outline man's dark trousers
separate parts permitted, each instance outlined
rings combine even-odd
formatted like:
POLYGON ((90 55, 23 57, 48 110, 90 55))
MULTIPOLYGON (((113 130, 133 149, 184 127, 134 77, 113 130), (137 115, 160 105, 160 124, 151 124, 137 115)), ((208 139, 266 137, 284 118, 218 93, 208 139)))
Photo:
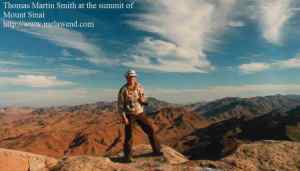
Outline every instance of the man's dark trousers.
POLYGON ((133 140, 132 136, 134 127, 138 124, 147 135, 148 137, 154 153, 159 153, 161 148, 160 144, 156 136, 155 137, 154 129, 151 123, 144 112, 140 114, 136 115, 127 115, 127 117, 129 122, 126 126, 125 124, 125 134, 124 153, 125 157, 132 157, 132 148, 133 140))

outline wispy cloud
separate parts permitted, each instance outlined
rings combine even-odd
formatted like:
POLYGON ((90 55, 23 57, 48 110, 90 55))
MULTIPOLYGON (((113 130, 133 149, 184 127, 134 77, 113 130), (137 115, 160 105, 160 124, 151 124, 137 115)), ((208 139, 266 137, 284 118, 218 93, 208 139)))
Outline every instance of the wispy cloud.
POLYGON ((131 60, 124 62, 123 64, 131 67, 142 68, 154 70, 158 70, 168 72, 207 72, 213 69, 213 68, 208 61, 202 61, 202 64, 193 63, 189 58, 193 56, 190 55, 197 56, 198 52, 191 49, 187 49, 179 47, 175 44, 166 41, 158 40, 148 37, 146 37, 143 42, 141 42, 131 49, 134 53, 130 55, 131 60))
POLYGON ((5 91, 0 94, 1 103, 0 105, 9 106, 32 106, 37 107, 54 106, 71 105, 91 103, 94 103, 98 101, 110 101, 115 100, 117 94, 117 90, 109 89, 88 89, 81 87, 72 87, 70 88, 59 88, 37 89, 31 90, 27 89, 25 90, 5 91))
POLYGON ((1 66, 0 68, 2 68, 2 66, 17 66, 26 65, 24 61, 22 60, 25 58, 25 54, 23 53, 12 51, 14 52, 0 51, 0 66, 1 66))
POLYGON ((233 27, 244 27, 246 24, 242 21, 235 21, 233 20, 228 22, 228 26, 233 27))
POLYGON ((10 61, 4 60, 0 60, 0 65, 21 65, 21 63, 16 61, 10 61))
POLYGON ((171 0, 159 0, 154 3, 149 0, 144 1, 147 5, 149 10, 143 14, 139 14, 133 17, 128 23, 138 29, 159 35, 162 39, 151 39, 147 38, 137 46, 145 47, 143 51, 157 50, 155 52, 142 55, 139 49, 136 55, 129 64, 137 67, 148 68, 165 71, 176 72, 208 72, 215 69, 207 58, 206 51, 210 51, 215 50, 217 42, 219 42, 219 37, 225 30, 228 25, 229 18, 236 1, 234 0, 219 0, 213 1, 205 0, 201 1, 195 0, 177 1, 175 2, 171 0), (176 55, 173 59, 166 57, 166 53, 176 55), (157 60, 156 64, 151 63, 152 59, 157 60), (154 54, 158 56, 149 56, 154 54))
POLYGON ((277 66, 284 69, 291 69, 295 68, 293 69, 297 68, 300 69, 300 55, 299 53, 297 57, 286 60, 279 61, 275 63, 272 64, 275 66, 277 66))
POLYGON ((300 55, 299 53, 296 57, 285 60, 278 60, 274 62, 269 63, 265 63, 261 62, 260 63, 256 62, 244 64, 240 65, 239 68, 242 73, 249 74, 255 73, 263 71, 270 69, 300 69, 300 55))
POLYGON ((249 74, 258 72, 266 70, 270 68, 271 67, 270 64, 263 63, 259 63, 255 62, 256 63, 243 64, 239 66, 239 70, 240 69, 242 73, 249 74))
POLYGON ((0 85, 5 85, 24 86, 38 88, 55 87, 59 86, 63 86, 72 85, 73 83, 69 81, 60 80, 56 78, 56 76, 35 75, 34 75, 19 75, 16 77, 0 77, 0 85))
POLYGON ((59 70, 59 74, 63 74, 65 76, 83 76, 94 75, 100 72, 98 71, 100 70, 85 68, 81 67, 72 65, 62 64, 55 67, 49 68, 43 67, 45 68, 38 68, 18 67, 14 67, 6 66, 0 67, 0 73, 9 74, 29 75, 45 75, 50 76, 58 72, 59 70))
POLYGON ((59 67, 62 69, 60 69, 65 75, 80 76, 94 75, 100 72, 98 71, 100 70, 91 69, 87 68, 83 68, 78 66, 63 64, 59 67))
POLYGON ((34 69, 22 68, 16 67, 2 66, 4 67, 0 67, 0 73, 13 74, 11 73, 16 74, 30 74, 28 75, 33 74, 46 74, 48 73, 43 70, 34 69))
POLYGON ((64 49, 63 48, 62 53, 63 57, 69 57, 73 55, 68 51, 69 50, 64 49))
POLYGON ((275 44, 281 44, 282 42, 282 32, 284 27, 292 16, 294 15, 295 10, 294 10, 292 5, 293 5, 294 0, 256 0, 257 2, 258 9, 257 18, 261 27, 263 35, 264 38, 268 41, 275 44))
POLYGON ((47 75, 49 76, 57 74, 57 71, 59 71, 59 74, 63 74, 66 76, 82 76, 93 75, 99 73, 99 70, 82 67, 77 65, 65 64, 64 65, 65 61, 70 61, 79 60, 78 58, 73 57, 71 53, 67 50, 63 48, 62 52, 62 57, 55 57, 49 58, 41 56, 31 56, 23 53, 9 52, 0 51, 0 73, 6 74, 29 75, 47 75), (38 58, 46 62, 47 65, 40 66, 34 63, 36 61, 30 61, 27 59, 35 59, 38 58))
POLYGON ((61 74, 67 77, 70 76, 86 76, 98 74, 100 71, 96 69, 86 68, 74 65, 64 64, 60 64, 50 68, 46 66, 39 67, 28 65, 29 66, 24 66, 20 63, 21 64, 17 63, 15 64, 12 62, 4 62, 0 61, 0 73, 4 74, 23 75, 38 75, 49 76, 57 74, 61 74))
MULTIPOLYGON (((49 41, 57 45, 58 46, 65 48, 69 48, 77 50, 84 54, 87 60, 92 63, 96 64, 105 63, 109 62, 109 61, 105 56, 102 50, 99 46, 97 46, 86 37, 83 33, 68 29, 64 28, 58 28, 52 27, 40 29, 38 28, 33 28, 27 27, 29 28, 18 28, 15 30, 22 32, 30 34, 40 39, 48 40, 49 41)), ((68 51, 63 51, 64 55, 68 51)))

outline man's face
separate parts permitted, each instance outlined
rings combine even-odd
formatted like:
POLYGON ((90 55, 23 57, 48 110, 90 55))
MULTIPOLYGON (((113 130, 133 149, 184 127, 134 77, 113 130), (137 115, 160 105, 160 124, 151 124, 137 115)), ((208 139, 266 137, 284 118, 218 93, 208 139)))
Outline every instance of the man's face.
POLYGON ((137 78, 133 76, 129 76, 128 78, 127 76, 127 83, 130 85, 132 85, 136 83, 137 82, 137 78))

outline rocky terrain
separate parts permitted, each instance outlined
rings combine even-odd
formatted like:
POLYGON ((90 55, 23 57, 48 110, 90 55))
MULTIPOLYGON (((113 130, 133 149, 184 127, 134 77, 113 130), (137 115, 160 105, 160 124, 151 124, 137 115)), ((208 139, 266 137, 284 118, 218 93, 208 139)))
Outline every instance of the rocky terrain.
POLYGON ((263 140, 287 140, 300 142, 300 107, 297 107, 287 112, 275 111, 260 116, 247 118, 248 117, 237 118, 233 118, 215 123, 212 124, 207 127, 198 129, 189 135, 184 137, 177 142, 176 149, 180 149, 180 151, 194 159, 219 159, 235 151, 241 143, 263 140))
POLYGON ((0 162, 7 160, 9 164, 1 164, 0 167, 9 166, 19 163, 28 163, 19 168, 32 167, 27 164, 41 160, 22 159, 20 156, 9 160, 4 157, 21 153, 23 157, 32 155, 42 157, 49 156, 50 164, 43 159, 44 164, 42 168, 50 170, 79 170, 83 168, 94 168, 110 170, 135 170, 143 170, 142 168, 158 170, 212 170, 274 170, 278 167, 284 170, 299 170, 299 166, 295 163, 299 161, 300 123, 300 96, 292 95, 285 96, 276 95, 272 96, 247 98, 225 98, 210 102, 204 102, 187 105, 177 105, 150 98, 146 110, 151 122, 155 124, 155 132, 167 151, 163 157, 153 157, 146 154, 151 151, 148 142, 147 138, 140 128, 135 129, 134 139, 135 155, 135 162, 130 164, 122 163, 121 158, 124 135, 124 126, 119 115, 116 111, 116 102, 102 102, 73 106, 48 107, 44 108, 16 107, 0 108, 0 149, 0 162), (184 162, 175 166, 174 161, 169 160, 178 157, 184 162), (280 149, 276 153, 272 153, 271 147, 280 149), (289 153, 295 157, 284 159, 289 153), (171 153, 177 156, 167 155, 171 153))
POLYGON ((112 156, 107 157, 99 156, 90 156, 84 155, 61 158, 54 158, 30 153, 4 149, 0 149, 0 170, 21 171, 105 171, 116 171, 120 170, 125 171, 146 171, 150 170, 165 171, 173 170, 184 171, 248 171, 271 170, 276 170, 295 171, 300 169, 300 143, 285 141, 258 141, 258 142, 247 144, 243 144, 232 154, 220 160, 215 161, 211 160, 189 160, 184 156, 168 146, 163 146, 163 156, 151 156, 151 146, 142 144, 134 147, 134 161, 131 163, 126 163, 122 162, 122 153, 112 156))
POLYGON ((19 120, 24 119, 29 115, 26 115, 34 111, 34 108, 28 107, 3 107, 5 108, 0 108, 0 123, 7 123, 12 122, 16 120, 19 120))
POLYGON ((215 168, 219 170, 229 171, 262 171, 266 170, 283 171, 295 171, 300 170, 300 143, 298 142, 284 141, 265 140, 249 143, 244 143, 239 146, 236 151, 229 155, 219 160, 192 160, 196 163, 201 167, 206 167, 215 168))
MULTIPOLYGON (((28 114, 26 118, 3 124, 0 128, 0 147, 4 148, 20 150, 56 157, 60 157, 66 155, 79 155, 83 154, 92 155, 106 155, 118 153, 122 148, 124 137, 124 126, 121 121, 121 117, 115 112, 115 108, 107 103, 100 103, 67 107, 43 108, 35 110, 28 114)), ((179 139, 184 136, 189 134, 198 128, 205 127, 210 124, 207 120, 194 113, 183 108, 171 107, 166 107, 162 108, 161 106, 170 106, 162 104, 156 108, 160 110, 148 114, 154 124, 156 124, 156 132, 159 138, 164 144, 172 146, 179 139)), ((146 143, 149 141, 141 129, 137 128, 134 140, 134 144, 146 143)))

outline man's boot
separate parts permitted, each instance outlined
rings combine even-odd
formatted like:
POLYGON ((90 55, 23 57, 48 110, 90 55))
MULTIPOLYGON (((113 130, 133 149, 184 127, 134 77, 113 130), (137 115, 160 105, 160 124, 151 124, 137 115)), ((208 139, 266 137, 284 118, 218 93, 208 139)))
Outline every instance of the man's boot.
POLYGON ((129 163, 133 162, 133 158, 130 156, 125 156, 124 158, 124 162, 129 163))
POLYGON ((153 156, 162 156, 164 154, 160 151, 154 151, 150 154, 153 156))

